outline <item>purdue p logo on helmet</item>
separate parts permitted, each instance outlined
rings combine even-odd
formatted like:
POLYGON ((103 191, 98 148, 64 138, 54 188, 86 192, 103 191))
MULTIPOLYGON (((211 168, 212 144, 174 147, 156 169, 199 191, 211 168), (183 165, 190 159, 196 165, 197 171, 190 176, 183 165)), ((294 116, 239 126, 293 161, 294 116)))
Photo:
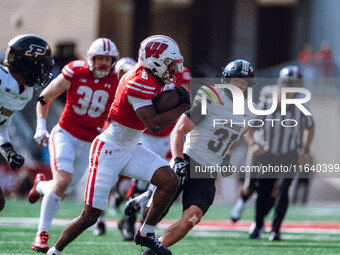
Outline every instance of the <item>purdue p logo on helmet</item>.
POLYGON ((46 48, 36 44, 31 44, 29 48, 30 49, 26 51, 25 55, 28 56, 38 57, 40 55, 45 55, 46 53, 46 48))
POLYGON ((46 87, 52 78, 51 70, 55 60, 52 59, 51 48, 45 40, 39 36, 32 34, 23 34, 15 37, 9 42, 4 63, 8 67, 11 72, 16 72, 21 74, 25 77, 27 86, 31 86, 38 85, 42 87, 46 87))

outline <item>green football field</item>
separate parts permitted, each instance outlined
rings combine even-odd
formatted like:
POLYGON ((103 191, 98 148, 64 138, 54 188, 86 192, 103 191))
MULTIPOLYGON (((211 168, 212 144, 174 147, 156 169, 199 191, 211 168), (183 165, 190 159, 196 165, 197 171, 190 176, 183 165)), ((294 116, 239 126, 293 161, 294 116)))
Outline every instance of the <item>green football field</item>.
MULTIPOLYGON (((268 242, 268 233, 263 235, 260 240, 249 240, 247 229, 253 217, 254 209, 251 205, 245 212, 244 216, 238 224, 230 224, 229 213, 232 205, 214 205, 207 214, 202 222, 182 240, 170 248, 174 254, 241 254, 257 254, 264 255, 283 254, 320 255, 340 254, 340 205, 290 206, 282 232, 283 241, 279 242, 268 242)), ((11 254, 38 254, 31 249, 31 244, 36 233, 41 202, 32 205, 22 200, 13 201, 7 200, 6 207, 0 214, 0 255, 11 254)), ((113 217, 108 212, 108 230, 105 236, 96 237, 92 236, 93 227, 86 231, 65 249, 63 254, 120 254, 125 255, 138 254, 144 249, 133 242, 124 242, 119 231, 116 226, 116 221, 121 215, 113 217)), ((71 219, 79 215, 83 203, 71 200, 65 200, 62 204, 50 230, 50 237, 49 244, 53 245, 67 222, 71 219)), ((179 204, 175 204, 164 221, 157 230, 158 236, 168 224, 181 217, 181 208, 179 204)), ((270 214, 268 220, 272 218, 270 214)))

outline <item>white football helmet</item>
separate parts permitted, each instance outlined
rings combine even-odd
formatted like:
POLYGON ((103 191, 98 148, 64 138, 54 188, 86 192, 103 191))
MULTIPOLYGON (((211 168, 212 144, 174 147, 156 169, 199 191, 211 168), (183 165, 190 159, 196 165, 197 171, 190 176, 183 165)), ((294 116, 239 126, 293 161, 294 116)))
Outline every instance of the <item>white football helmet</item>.
POLYGON ((298 87, 302 86, 302 79, 303 77, 300 71, 298 66, 291 65, 287 65, 289 66, 286 66, 282 69, 280 71, 278 80, 279 84, 283 86, 294 87, 298 87))
POLYGON ((152 73, 162 79, 166 84, 175 83, 175 79, 174 74, 177 72, 183 72, 183 63, 184 59, 180 53, 180 50, 176 42, 171 38, 167 36, 161 35, 155 35, 147 38, 140 44, 138 63, 144 67, 150 69, 152 73))
POLYGON ((132 58, 128 57, 125 57, 121 58, 117 61, 116 66, 115 66, 117 70, 119 70, 121 66, 122 66, 126 64, 134 65, 137 62, 132 58))
POLYGON ((106 76, 113 70, 114 66, 119 58, 119 53, 115 44, 110 39, 104 38, 97 38, 91 45, 88 50, 87 55, 87 60, 89 68, 90 71, 94 72, 97 77, 102 78, 106 76), (112 64, 110 68, 106 70, 96 70, 95 66, 94 65, 94 57, 96 56, 109 56, 113 58, 112 64))

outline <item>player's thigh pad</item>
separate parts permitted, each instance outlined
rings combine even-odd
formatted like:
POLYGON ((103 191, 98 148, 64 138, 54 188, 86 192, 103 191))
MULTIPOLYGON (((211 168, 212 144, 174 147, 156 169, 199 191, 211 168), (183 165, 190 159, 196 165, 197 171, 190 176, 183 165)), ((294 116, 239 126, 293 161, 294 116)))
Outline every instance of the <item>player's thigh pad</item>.
POLYGON ((133 156, 126 166, 123 170, 121 174, 128 176, 132 178, 145 181, 150 182, 151 179, 155 171, 161 167, 169 166, 168 162, 163 159, 157 154, 146 148, 140 144, 138 144, 135 151, 133 156))
POLYGON ((72 135, 67 132, 58 125, 56 125, 53 129, 50 136, 49 141, 50 163, 51 168, 52 172, 60 170, 63 170, 69 173, 73 174, 74 172, 73 164, 76 156, 76 152, 75 139, 72 135))
POLYGON ((76 144, 76 155, 73 166, 74 166, 74 172, 72 178, 72 180, 65 193, 66 194, 70 194, 82 178, 85 173, 88 173, 89 159, 89 154, 91 146, 91 142, 87 142, 77 139, 76 144))
POLYGON ((128 148, 128 149, 121 147, 97 137, 92 143, 89 156, 90 160, 89 172, 85 192, 85 203, 97 209, 103 210, 107 209, 109 192, 116 181, 120 173, 128 163, 133 156, 136 149, 136 147, 128 148))
POLYGON ((162 158, 165 159, 167 155, 170 150, 170 135, 168 136, 162 137, 154 136, 143 133, 140 140, 144 147, 149 149, 157 154, 162 158))

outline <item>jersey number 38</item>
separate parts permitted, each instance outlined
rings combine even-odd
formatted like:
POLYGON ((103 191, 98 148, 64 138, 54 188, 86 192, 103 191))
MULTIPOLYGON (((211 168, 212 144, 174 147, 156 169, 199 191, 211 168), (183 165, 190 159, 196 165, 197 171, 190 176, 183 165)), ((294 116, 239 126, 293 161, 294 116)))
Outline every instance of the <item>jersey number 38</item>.
POLYGON ((90 117, 95 118, 99 117, 105 110, 105 107, 109 97, 109 93, 103 90, 97 90, 93 91, 90 87, 86 86, 80 86, 77 91, 77 94, 83 96, 78 99, 78 105, 74 105, 72 106, 75 112, 80 115, 84 115, 87 113, 90 117))

